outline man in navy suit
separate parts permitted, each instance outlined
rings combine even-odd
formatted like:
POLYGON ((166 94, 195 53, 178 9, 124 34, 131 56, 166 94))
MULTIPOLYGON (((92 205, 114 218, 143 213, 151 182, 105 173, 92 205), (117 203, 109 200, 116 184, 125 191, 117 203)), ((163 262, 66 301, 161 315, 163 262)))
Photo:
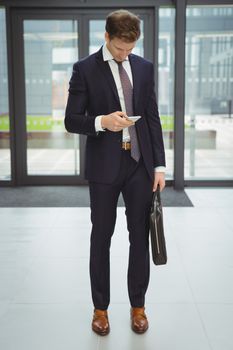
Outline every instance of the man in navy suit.
POLYGON ((109 14, 106 21, 105 43, 99 51, 75 63, 70 81, 69 94, 66 110, 65 121, 65 127, 69 132, 87 135, 85 166, 85 176, 89 183, 92 228, 90 254, 90 273, 92 296, 94 307, 94 313, 92 323, 92 328, 97 334, 104 335, 108 334, 110 329, 107 310, 110 302, 110 271, 109 256, 111 240, 116 220, 117 203, 120 193, 122 193, 126 209, 127 226, 129 233, 129 240, 128 289, 130 304, 131 328, 138 333, 144 333, 148 328, 148 321, 145 312, 145 296, 149 281, 149 211, 153 192, 160 184, 160 190, 164 188, 165 157, 161 126, 154 90, 154 71, 152 63, 131 53, 140 35, 140 19, 132 13, 125 10, 118 10, 109 14), (131 115, 142 117, 135 122, 129 119, 131 115))

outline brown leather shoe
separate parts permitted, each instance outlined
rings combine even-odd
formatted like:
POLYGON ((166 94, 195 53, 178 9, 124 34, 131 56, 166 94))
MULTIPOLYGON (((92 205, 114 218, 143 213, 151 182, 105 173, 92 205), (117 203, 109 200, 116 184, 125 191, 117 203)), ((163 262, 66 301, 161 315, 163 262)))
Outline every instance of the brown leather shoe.
POLYGON ((94 312, 92 324, 92 330, 98 334, 99 335, 106 335, 109 333, 110 329, 108 318, 107 310, 94 309, 94 312))
POLYGON ((139 334, 141 334, 147 331, 149 325, 148 324, 147 315, 146 317, 145 311, 145 307, 137 308, 136 307, 134 308, 135 307, 131 308, 131 327, 133 331, 139 334))

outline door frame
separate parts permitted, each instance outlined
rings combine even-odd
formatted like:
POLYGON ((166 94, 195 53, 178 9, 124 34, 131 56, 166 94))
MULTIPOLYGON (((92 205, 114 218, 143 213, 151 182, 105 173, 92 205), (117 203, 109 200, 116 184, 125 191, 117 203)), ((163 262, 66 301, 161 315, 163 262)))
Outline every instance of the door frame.
MULTIPOLYGON (((12 61, 12 79, 11 86, 12 92, 10 96, 11 100, 10 118, 13 131, 13 135, 12 149, 14 157, 12 177, 13 185, 85 185, 87 182, 84 177, 85 149, 86 136, 80 135, 79 141, 80 149, 80 175, 27 175, 27 141, 26 118, 26 94, 25 81, 24 58, 23 21, 28 20, 74 20, 78 21, 78 39, 79 60, 89 54, 89 20, 94 19, 105 19, 107 14, 114 9, 111 8, 94 10, 86 8, 73 10, 67 9, 39 9, 35 8, 31 9, 13 8, 11 15, 11 32, 15 34, 12 37, 11 53, 12 61)), ((146 9, 134 8, 130 9, 137 12, 141 18, 145 20, 144 33, 147 38, 155 36, 148 34, 155 31, 153 27, 155 13, 153 8, 146 9)), ((150 60, 155 61, 154 53, 158 51, 155 46, 157 44, 151 40, 151 45, 148 40, 144 41, 144 56, 150 60)), ((155 71, 157 75, 157 69, 155 71)))

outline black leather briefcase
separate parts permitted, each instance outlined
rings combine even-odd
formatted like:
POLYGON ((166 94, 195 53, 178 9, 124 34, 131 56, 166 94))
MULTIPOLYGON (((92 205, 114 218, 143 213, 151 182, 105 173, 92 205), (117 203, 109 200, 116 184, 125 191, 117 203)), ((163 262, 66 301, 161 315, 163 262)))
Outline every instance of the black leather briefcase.
POLYGON ((155 265, 162 265, 167 263, 167 258, 166 243, 164 234, 163 215, 159 185, 156 190, 157 191, 153 192, 151 208, 150 215, 150 233, 151 241, 152 259, 155 265))

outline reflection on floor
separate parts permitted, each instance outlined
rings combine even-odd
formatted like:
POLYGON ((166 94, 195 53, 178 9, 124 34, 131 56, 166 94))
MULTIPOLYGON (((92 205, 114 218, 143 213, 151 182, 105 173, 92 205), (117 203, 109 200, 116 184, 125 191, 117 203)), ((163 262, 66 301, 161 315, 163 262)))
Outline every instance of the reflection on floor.
POLYGON ((128 247, 128 238, 125 219, 124 208, 118 208, 118 218, 111 250, 111 303, 109 309, 111 332, 107 337, 99 337, 91 331, 92 308, 88 269, 90 226, 90 208, 0 208, 0 348, 4 350, 75 350, 114 350, 118 349, 125 350, 229 350, 233 348, 232 326, 233 322, 233 203, 233 189, 188 189, 187 193, 195 207, 186 208, 164 208, 165 226, 168 254, 168 265, 161 267, 151 265, 151 278, 146 300, 146 310, 150 324, 148 332, 143 335, 136 335, 130 330, 129 315, 129 306, 126 283, 128 247))

